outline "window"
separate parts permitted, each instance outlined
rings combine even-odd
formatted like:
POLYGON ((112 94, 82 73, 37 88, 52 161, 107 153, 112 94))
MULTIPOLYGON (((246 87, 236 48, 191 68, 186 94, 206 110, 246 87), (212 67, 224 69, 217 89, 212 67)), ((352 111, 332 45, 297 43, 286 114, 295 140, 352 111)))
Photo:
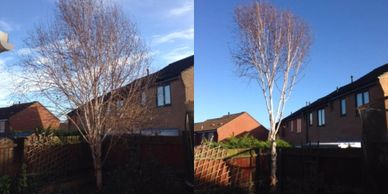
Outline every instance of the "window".
POLYGON ((141 105, 145 106, 146 104, 147 99, 146 98, 146 93, 143 91, 141 95, 141 105))
POLYGON ((4 133, 5 131, 5 126, 6 120, 0 120, 0 133, 4 133))
POLYGON ((323 107, 321 110, 320 108, 317 112, 318 117, 318 121, 317 126, 324 126, 325 124, 325 110, 323 107))
POLYGON ((179 136, 179 130, 177 129, 172 129, 166 128, 168 129, 142 129, 141 131, 141 135, 146 136, 179 136))
POLYGON ((313 124, 313 113, 311 113, 313 112, 309 113, 309 125, 312 126, 313 124))
POLYGON ((116 107, 119 108, 123 107, 124 103, 124 101, 123 100, 120 100, 116 101, 116 107))
POLYGON ((214 141, 214 132, 209 132, 208 135, 208 140, 210 141, 214 141))
POLYGON ((356 96, 356 107, 359 107, 365 104, 369 103, 369 92, 367 91, 365 92, 357 93, 356 96))
POLYGON ((300 119, 301 118, 297 119, 297 127, 296 132, 299 133, 301 132, 301 128, 302 124, 301 126, 302 120, 300 119))
POLYGON ((344 98, 345 99, 341 99, 340 102, 340 116, 345 116, 346 114, 346 99, 344 98))
POLYGON ((291 128, 291 132, 293 132, 293 120, 291 120, 290 123, 291 128))
POLYGON ((170 87, 169 83, 168 85, 160 86, 158 86, 157 91, 157 106, 163 106, 170 105, 171 103, 170 87))

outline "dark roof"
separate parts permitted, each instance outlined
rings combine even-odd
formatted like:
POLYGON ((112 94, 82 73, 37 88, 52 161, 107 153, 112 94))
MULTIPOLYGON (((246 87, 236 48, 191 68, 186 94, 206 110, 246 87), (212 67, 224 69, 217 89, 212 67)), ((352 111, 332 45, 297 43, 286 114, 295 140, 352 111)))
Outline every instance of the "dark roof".
POLYGON ((359 91, 365 89, 365 88, 377 83, 378 79, 378 77, 386 72, 388 72, 388 64, 385 64, 373 70, 360 78, 353 82, 343 86, 335 90, 327 95, 300 109, 286 117, 282 120, 287 120, 295 117, 305 112, 310 111, 320 106, 324 106, 329 102, 335 100, 351 93, 359 91))
POLYGON ((241 115, 245 113, 246 112, 239 112, 241 113, 231 114, 225 115, 221 117, 212 119, 209 119, 203 122, 195 123, 194 126, 194 131, 196 132, 201 131, 205 131, 214 130, 222 126, 236 118, 241 115))
POLYGON ((181 72, 194 65, 194 55, 187 57, 178 61, 172 63, 168 65, 162 69, 155 73, 156 75, 157 73, 157 81, 161 81, 166 80, 179 76, 181 73, 181 72))
POLYGON ((12 106, 0 108, 0 119, 8 119, 15 114, 27 108, 33 104, 38 102, 35 101, 33 102, 17 104, 12 105, 12 106))

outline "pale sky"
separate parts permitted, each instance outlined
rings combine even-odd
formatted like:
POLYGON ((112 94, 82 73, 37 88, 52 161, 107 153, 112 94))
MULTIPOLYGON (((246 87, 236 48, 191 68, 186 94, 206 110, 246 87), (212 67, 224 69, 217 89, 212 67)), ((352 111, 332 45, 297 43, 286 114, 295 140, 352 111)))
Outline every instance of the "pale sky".
MULTIPOLYGON (((148 45, 152 59, 151 70, 155 71, 175 61, 194 54, 194 0, 165 0, 161 1, 157 0, 112 0, 120 5, 125 13, 132 21, 136 23, 140 35, 148 45)), ((14 77, 11 70, 18 61, 20 57, 18 55, 27 49, 24 44, 24 41, 32 31, 37 24, 44 23, 50 20, 55 15, 55 0, 1 0, 0 25, 0 30, 9 33, 10 42, 16 47, 10 52, 5 52, 0 55, 0 107, 12 105, 17 99, 10 97, 12 96, 14 77)))

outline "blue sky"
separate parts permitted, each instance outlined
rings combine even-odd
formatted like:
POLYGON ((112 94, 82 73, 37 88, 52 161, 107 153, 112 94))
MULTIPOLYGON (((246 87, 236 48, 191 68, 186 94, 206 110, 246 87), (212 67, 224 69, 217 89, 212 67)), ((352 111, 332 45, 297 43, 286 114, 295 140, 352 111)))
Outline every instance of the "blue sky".
MULTIPOLYGON (((317 1, 305 0, 278 0, 269 2, 280 8, 289 10, 309 24, 311 29, 313 42, 302 73, 302 78, 298 83, 287 105, 285 116, 305 105, 307 101, 311 102, 335 90, 337 86, 341 86, 349 83, 351 74, 356 79, 367 73, 373 69, 388 62, 388 18, 386 14, 388 10, 388 1, 334 0, 321 0, 317 1)), ((195 0, 195 7, 195 122, 197 122, 231 113, 246 111, 267 127, 269 126, 268 117, 264 105, 264 100, 256 83, 238 77, 230 52, 236 40, 234 33, 236 30, 233 18, 233 11, 237 4, 252 2, 250 1, 226 0, 221 3, 219 1, 195 0)))
MULTIPOLYGON (((128 17, 137 24, 138 31, 148 45, 152 58, 151 69, 154 71, 161 68, 169 63, 194 54, 194 0, 165 0, 161 1, 157 0, 110 0, 116 3, 118 3, 128 17)), ((10 70, 14 64, 18 62, 18 52, 22 52, 25 47, 23 42, 32 31, 37 24, 44 23, 50 20, 55 14, 55 0, 1 0, 0 5, 1 9, 0 14, 0 31, 4 31, 8 33, 10 38, 9 42, 15 46, 14 50, 10 52, 5 52, 0 55, 0 107, 12 104, 15 99, 11 97, 13 86, 12 84, 14 76, 10 70)))

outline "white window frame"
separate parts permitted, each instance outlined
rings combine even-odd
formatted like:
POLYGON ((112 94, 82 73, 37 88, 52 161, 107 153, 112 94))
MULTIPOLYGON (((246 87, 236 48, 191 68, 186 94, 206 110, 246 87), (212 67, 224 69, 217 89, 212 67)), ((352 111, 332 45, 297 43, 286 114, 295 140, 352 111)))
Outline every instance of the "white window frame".
POLYGON ((303 119, 299 118, 297 120, 297 126, 296 131, 297 133, 301 133, 301 132, 302 128, 301 130, 302 126, 302 120, 303 119))
POLYGON ((146 105, 147 97, 145 92, 143 91, 141 94, 141 105, 145 106, 146 105))
POLYGON ((346 108, 346 98, 342 98, 340 101, 340 116, 346 116, 347 113, 346 108))
POLYGON ((356 102, 356 106, 357 108, 361 106, 369 103, 370 102, 369 91, 366 91, 362 92, 356 93, 355 98, 356 102))
POLYGON ((309 125, 312 126, 313 124, 313 114, 311 111, 309 114, 309 125))
POLYGON ((175 137, 179 136, 179 129, 175 128, 164 128, 160 129, 142 129, 141 131, 141 135, 144 136, 162 136, 175 137))
POLYGON ((320 108, 322 109, 318 109, 317 112, 317 117, 318 117, 317 121, 317 125, 318 127, 325 126, 325 108, 320 108))
POLYGON ((171 105, 171 88, 170 84, 167 84, 159 86, 157 88, 157 107, 161 107, 171 105))

